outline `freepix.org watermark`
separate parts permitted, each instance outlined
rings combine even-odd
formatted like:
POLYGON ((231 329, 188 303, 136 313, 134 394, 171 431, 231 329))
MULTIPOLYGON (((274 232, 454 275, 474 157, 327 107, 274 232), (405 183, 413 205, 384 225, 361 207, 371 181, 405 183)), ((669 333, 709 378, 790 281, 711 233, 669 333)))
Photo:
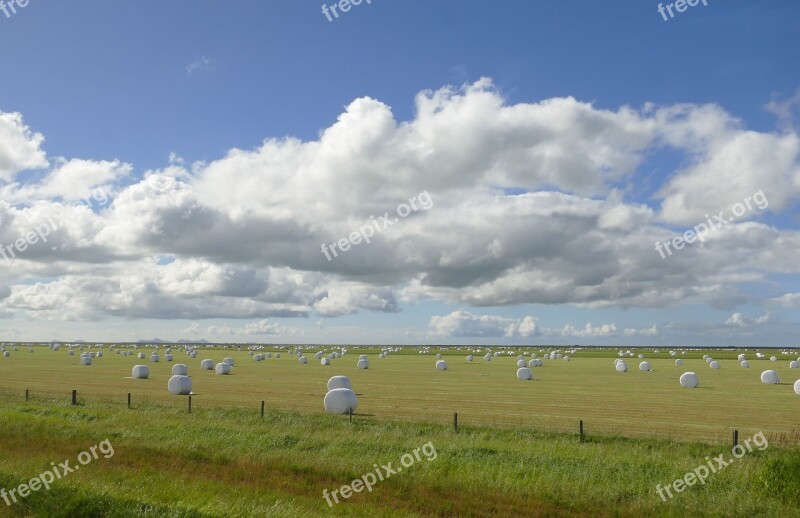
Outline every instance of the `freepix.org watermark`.
MULTIPOLYGON (((31 246, 40 242, 47 243, 48 237, 59 228, 66 221, 62 210, 60 211, 57 218, 50 217, 48 220, 37 225, 35 227, 13 242, 5 245, 0 244, 0 255, 7 261, 16 258, 18 254, 25 252, 31 246)), ((96 188, 90 196, 80 202, 91 208, 94 202, 103 207, 110 199, 102 188, 96 188)))
POLYGON ((677 13, 683 13, 690 7, 694 7, 698 5, 702 2, 703 6, 708 6, 708 0, 676 0, 675 2, 671 2, 664 5, 663 2, 658 4, 657 10, 665 22, 673 18, 677 15, 673 11, 673 7, 677 13), (667 13, 669 13, 669 18, 667 17, 667 13))
POLYGON ((682 477, 663 487, 659 483, 656 487, 656 492, 664 502, 674 497, 671 490, 673 489, 678 493, 684 492, 686 488, 693 486, 699 482, 703 486, 707 478, 712 474, 717 473, 737 460, 742 458, 745 454, 753 451, 753 446, 757 447, 760 452, 767 449, 769 445, 767 440, 762 431, 749 438, 744 441, 744 445, 738 444, 733 447, 731 451, 733 458, 725 461, 725 453, 721 454, 713 459, 706 457, 707 463, 702 464, 693 470, 688 472, 682 477))
MULTIPOLYGON (((329 7, 326 3, 322 5, 322 13, 331 23, 334 19, 338 19, 341 13, 348 13, 353 6, 358 6, 362 4, 362 0, 341 0, 333 3, 329 7)), ((373 0, 363 0, 367 4, 371 4, 373 0)))
POLYGON ((755 207, 760 210, 766 209, 770 205, 763 191, 764 190, 760 190, 751 196, 747 196, 744 200, 733 205, 730 210, 732 217, 726 218, 725 211, 721 211, 716 215, 712 216, 706 215, 706 222, 699 223, 691 229, 686 231, 682 236, 677 236, 671 240, 659 241, 655 242, 655 249, 660 255, 662 259, 672 255, 671 246, 676 250, 680 250, 684 248, 686 244, 691 244, 697 241, 705 242, 706 237, 711 233, 732 222, 737 218, 742 216, 749 211, 753 211, 755 207))
POLYGON ((400 465, 395 468, 392 466, 393 462, 380 466, 374 463, 375 472, 370 472, 352 482, 330 492, 327 489, 323 490, 323 497, 331 508, 333 505, 331 498, 338 504, 340 495, 343 499, 348 499, 355 493, 360 493, 366 488, 368 492, 372 491, 374 485, 389 478, 393 475, 402 472, 404 468, 409 468, 417 462, 421 461, 423 457, 429 462, 434 460, 439 456, 432 442, 428 442, 420 448, 416 448, 410 453, 406 453, 400 457, 400 465))
POLYGON ((30 0, 0 0, 0 12, 5 13, 6 18, 10 18, 13 14, 17 14, 17 8, 26 8, 29 4, 30 0))
POLYGON ((81 466, 85 466, 99 458, 98 451, 106 460, 114 456, 114 449, 108 438, 98 444, 89 448, 87 451, 82 451, 77 457, 78 465, 70 465, 70 460, 66 460, 58 465, 54 462, 51 462, 51 469, 43 472, 29 481, 9 490, 0 487, 0 496, 8 506, 18 502, 17 497, 22 498, 28 497, 32 492, 36 492, 42 489, 49 490, 51 484, 78 470, 81 466))
POLYGON ((329 262, 339 254, 336 249, 338 247, 340 252, 346 252, 353 246, 357 246, 362 242, 371 243, 370 239, 374 236, 376 232, 381 232, 396 223, 402 218, 407 217, 414 212, 422 210, 429 210, 433 205, 433 201, 429 193, 426 190, 408 200, 408 203, 402 203, 397 207, 396 212, 399 217, 392 218, 388 211, 377 219, 373 216, 368 224, 364 225, 357 230, 349 234, 349 236, 338 240, 330 244, 322 243, 321 247, 321 251, 326 257, 329 262))

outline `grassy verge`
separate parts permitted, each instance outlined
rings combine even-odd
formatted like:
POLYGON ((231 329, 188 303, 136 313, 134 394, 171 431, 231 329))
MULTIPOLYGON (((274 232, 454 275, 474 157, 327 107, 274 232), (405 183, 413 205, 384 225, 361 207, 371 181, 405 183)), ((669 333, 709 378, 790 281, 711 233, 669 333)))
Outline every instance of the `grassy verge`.
POLYGON ((685 516, 800 516, 795 495, 800 457, 795 450, 775 446, 752 452, 710 477, 704 485, 695 485, 664 503, 655 492, 655 484, 667 484, 723 452, 730 458, 729 448, 704 444, 591 437, 581 445, 575 435, 547 435, 523 430, 462 428, 456 436, 450 427, 378 420, 358 415, 353 424, 334 416, 269 412, 263 421, 251 412, 200 409, 189 415, 176 408, 155 406, 129 411, 97 402, 77 407, 40 402, 23 403, 4 401, 0 404, 0 487, 11 489, 68 458, 74 466, 79 453, 109 438, 115 454, 107 459, 102 456, 53 484, 49 491, 38 491, 10 507, 0 500, 0 516, 328 516, 685 516), (397 467, 402 456, 430 442, 436 449, 436 459, 422 458, 410 467, 330 508, 321 495, 391 462, 397 467))

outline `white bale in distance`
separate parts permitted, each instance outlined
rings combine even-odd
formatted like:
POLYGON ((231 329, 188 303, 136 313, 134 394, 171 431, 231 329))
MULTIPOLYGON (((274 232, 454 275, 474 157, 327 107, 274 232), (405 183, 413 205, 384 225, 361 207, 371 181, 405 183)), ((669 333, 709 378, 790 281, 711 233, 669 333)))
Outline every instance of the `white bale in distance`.
POLYGON ((214 370, 215 366, 213 359, 205 359, 201 361, 201 369, 206 370, 214 370))
POLYGON ((437 360, 435 366, 436 370, 447 370, 447 362, 443 360, 437 360))
POLYGON ((623 361, 619 361, 616 363, 616 367, 615 367, 617 372, 627 372, 627 364, 623 361))
POLYGON ((219 363, 215 366, 215 370, 216 374, 221 375, 229 375, 230 373, 231 367, 229 364, 222 362, 224 363, 219 363))
POLYGON ((569 356, 564 356, 563 360, 567 362, 571 361, 571 357, 569 356))
POLYGON ((466 361, 469 362, 473 362, 474 358, 474 356, 472 355, 467 355, 466 357, 466 361))
POLYGON ((794 392, 798 395, 800 395, 800 380, 797 380, 794 385, 794 392))
POLYGON ((777 372, 773 370, 767 370, 761 373, 761 381, 766 384, 779 384, 780 380, 777 372))
POLYGON ((368 369, 369 367, 369 361, 366 359, 360 359, 357 363, 357 368, 362 369, 368 369))
POLYGON ((488 362, 491 361, 492 357, 490 353, 488 353, 484 356, 484 360, 488 362))
POLYGON ((638 359, 644 359, 644 355, 643 354, 639 354, 638 357, 638 359))
POLYGON ((173 375, 168 381, 168 391, 174 395, 187 395, 191 394, 192 388, 192 382, 191 378, 185 375, 173 375))
POLYGON ((322 358, 323 353, 322 352, 318 352, 314 354, 314 359, 316 359, 318 360, 322 358))
POLYGON ((699 377, 693 372, 686 372, 680 376, 680 385, 684 388, 697 388, 699 385, 699 377))
POLYGON ((676 359, 675 361, 675 365, 678 366, 682 366, 683 364, 683 360, 681 359, 676 359))
POLYGON ((347 414, 351 412, 354 412, 357 406, 357 398, 355 393, 349 388, 336 388, 328 391, 324 398, 324 408, 329 413, 338 415, 347 414))
POLYGON ((235 366, 235 362, 233 358, 227 357, 223 359, 223 363, 224 363, 231 367, 234 366, 235 366))
POLYGON ((436 359, 441 360, 442 358, 442 354, 437 354, 436 357, 436 359))
POLYGON ((92 357, 88 355, 82 355, 81 358, 81 365, 92 365, 92 361, 93 361, 92 357))
POLYGON ((639 364, 639 370, 642 371, 648 372, 651 371, 651 367, 649 363, 646 361, 644 361, 639 364))
POLYGON ((280 359, 281 356, 280 353, 275 353, 275 357, 276 359, 280 359))
POLYGON ((68 351, 68 355, 70 356, 74 355, 74 350, 70 349, 68 351))
POLYGON ((143 353, 138 353, 138 359, 145 359, 146 357, 145 353, 141 352, 143 353))
POLYGON ((135 379, 148 379, 150 374, 149 366, 145 365, 135 365, 132 369, 132 377, 135 379))
POLYGON ((527 362, 523 359, 517 361, 517 366, 518 368, 522 368, 527 367, 527 362))
POLYGON ((300 356, 298 359, 299 364, 306 364, 308 363, 308 359, 304 356, 300 356))
POLYGON ((188 369, 187 365, 183 364, 175 364, 172 368, 172 375, 175 376, 187 376, 188 374, 188 369))
POLYGON ((738 357, 738 361, 744 361, 746 359, 746 355, 744 354, 739 354, 738 357))
POLYGON ((165 354, 165 361, 170 362, 174 361, 173 360, 173 355, 171 354, 165 354))
POLYGON ((713 362, 714 361, 713 358, 710 357, 706 359, 706 362, 709 364, 713 362))
POLYGON ((151 355, 150 360, 150 361, 155 363, 159 362, 159 355, 154 353, 154 354, 151 355))
POLYGON ((742 362, 741 360, 740 366, 743 368, 749 368, 750 365, 749 362, 750 361, 744 360, 742 362))
POLYGON ((4 351, 3 354, 4 357, 10 357, 11 355, 12 354, 8 351, 4 351))
POLYGON ((319 361, 321 361, 321 365, 326 366, 332 365, 329 358, 323 358, 319 361))
POLYGON ((340 388, 351 389, 352 391, 352 384, 350 379, 346 376, 341 375, 337 375, 330 378, 327 383, 327 387, 328 391, 340 388))
POLYGON ((704 354, 703 356, 703 360, 707 360, 711 357, 707 354, 704 354))
POLYGON ((775 362, 777 361, 777 357, 775 356, 771 356, 770 359, 771 362, 775 362))
POLYGON ((531 380, 533 379, 533 375, 531 369, 526 367, 523 367, 518 369, 516 375, 519 380, 531 380))
POLYGON ((713 369, 720 369, 721 367, 718 361, 712 361, 711 363, 710 361, 709 367, 713 369))
POLYGON ((789 368, 794 369, 800 368, 800 362, 796 361, 791 361, 789 365, 789 368))

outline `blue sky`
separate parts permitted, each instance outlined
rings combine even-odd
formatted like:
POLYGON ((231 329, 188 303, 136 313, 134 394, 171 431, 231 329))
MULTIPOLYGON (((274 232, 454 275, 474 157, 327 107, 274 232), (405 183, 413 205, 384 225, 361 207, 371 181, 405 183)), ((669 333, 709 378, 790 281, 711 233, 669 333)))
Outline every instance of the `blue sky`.
POLYGON ((784 259, 797 251, 798 131, 788 117, 797 112, 800 5, 790 0, 762 2, 708 0, 665 22, 652 1, 477 2, 372 0, 328 22, 319 2, 253 1, 32 2, 7 18, 0 12, 1 114, 8 114, 5 147, 0 143, 0 203, 6 203, 0 244, 9 244, 35 226, 43 211, 61 209, 76 193, 65 185, 107 190, 111 201, 89 214, 75 212, 47 245, 12 260, 0 278, 0 340, 129 340, 154 336, 232 341, 451 343, 787 344, 797 329, 798 271, 784 259), (758 190, 768 193, 770 209, 750 212, 708 247, 664 260, 629 249, 642 236, 676 235, 758 190), (378 215, 428 188, 435 207, 329 265, 308 258, 310 240, 332 242, 372 215, 378 215), (325 181, 314 171, 302 182, 290 169, 321 160, 313 149, 348 112, 358 123, 343 124, 326 145, 345 149, 372 131, 383 134, 386 112, 396 128, 415 127, 411 141, 395 134, 381 142, 380 157, 393 156, 380 170, 369 167, 372 148, 353 148, 345 158, 327 154, 325 181), (484 224, 491 206, 490 187, 522 194, 493 201, 534 235, 544 220, 567 233, 554 254, 572 267, 563 272, 554 257, 520 245, 527 239, 484 224), (482 130, 497 120, 481 102, 487 94, 507 107, 539 107, 524 116, 563 129, 558 136, 514 147, 531 135, 530 123, 516 119, 489 135, 482 130), (426 154, 402 164, 402 157, 429 146, 433 155, 465 145, 481 151, 463 184, 436 168, 466 154, 424 162, 426 154), (464 109, 441 123, 470 131, 426 133, 417 99, 452 86, 442 105, 464 109), (148 197, 148 180, 185 194, 173 207, 148 197), (526 220, 542 192, 561 195, 542 220, 526 220), (310 149, 263 149, 264 140, 293 137, 310 149), (552 173, 528 154, 533 148, 559 158, 552 173), (343 200, 317 211, 318 188, 343 200), (239 240, 198 245, 204 236, 231 236, 242 230, 239 240), (151 219, 135 228, 124 227, 139 209, 151 219), (261 175, 265 191, 255 196, 245 183, 261 175), (587 221, 563 220, 564 203, 587 221), (234 148, 249 156, 244 166, 228 153, 234 148), (146 292, 125 289, 151 280, 146 292), (271 229, 256 237, 247 225, 271 229), (85 301, 64 303, 67 292, 85 301), (488 249, 496 260, 476 260, 488 249), (530 175, 504 172, 529 167, 530 175), (361 187, 338 191, 346 181, 361 187), (231 307, 215 318, 213 307, 231 307))

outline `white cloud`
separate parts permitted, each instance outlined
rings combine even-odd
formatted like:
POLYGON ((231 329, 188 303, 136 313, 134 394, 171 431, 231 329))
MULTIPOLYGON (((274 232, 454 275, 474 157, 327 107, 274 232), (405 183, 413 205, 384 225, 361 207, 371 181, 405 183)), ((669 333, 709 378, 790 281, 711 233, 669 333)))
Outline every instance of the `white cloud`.
POLYGON ((40 133, 34 133, 24 124, 22 115, 18 113, 5 113, 0 111, 0 181, 7 182, 12 181, 18 172, 30 169, 42 169, 48 166, 45 153, 41 148, 45 137, 40 133))

